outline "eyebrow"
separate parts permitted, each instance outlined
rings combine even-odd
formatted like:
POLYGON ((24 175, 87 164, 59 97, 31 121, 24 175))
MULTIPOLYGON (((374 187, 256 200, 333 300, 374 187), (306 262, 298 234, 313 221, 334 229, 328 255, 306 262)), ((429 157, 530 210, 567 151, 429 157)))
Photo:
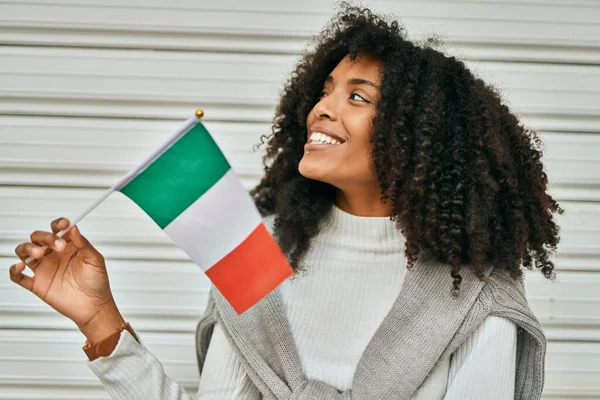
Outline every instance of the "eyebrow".
MULTIPOLYGON (((359 78, 351 78, 353 79, 349 79, 347 83, 350 85, 356 85, 365 84, 371 86, 376 89, 379 89, 377 85, 370 81, 365 79, 359 78)), ((333 78, 330 74, 325 80, 325 82, 333 82, 333 78)))

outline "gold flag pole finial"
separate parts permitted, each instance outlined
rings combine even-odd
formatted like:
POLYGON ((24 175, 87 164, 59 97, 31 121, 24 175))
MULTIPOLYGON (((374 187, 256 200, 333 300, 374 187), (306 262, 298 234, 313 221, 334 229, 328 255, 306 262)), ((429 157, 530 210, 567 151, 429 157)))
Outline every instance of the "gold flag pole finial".
POLYGON ((201 109, 197 109, 195 112, 195 114, 196 118, 200 119, 201 118, 204 116, 204 111, 201 109))

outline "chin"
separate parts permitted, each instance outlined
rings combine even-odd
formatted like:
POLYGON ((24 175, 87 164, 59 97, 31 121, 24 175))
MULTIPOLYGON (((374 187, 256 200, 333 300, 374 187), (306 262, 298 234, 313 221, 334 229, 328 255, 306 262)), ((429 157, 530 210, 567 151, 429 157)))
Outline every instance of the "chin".
POLYGON ((298 167, 298 170, 301 175, 308 179, 319 181, 326 183, 330 183, 327 178, 327 174, 322 170, 318 170, 310 165, 310 161, 308 162, 301 160, 298 167))

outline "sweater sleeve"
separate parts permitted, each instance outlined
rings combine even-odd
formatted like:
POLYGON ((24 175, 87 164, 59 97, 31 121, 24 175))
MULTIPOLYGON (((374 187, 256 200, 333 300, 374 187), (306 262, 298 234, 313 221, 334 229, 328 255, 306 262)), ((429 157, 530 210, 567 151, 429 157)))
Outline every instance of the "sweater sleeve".
POLYGON ((516 364, 517 326, 511 321, 505 318, 496 316, 488 316, 481 324, 452 355, 448 377, 448 384, 444 400, 466 400, 473 399, 512 400, 514 395, 516 364))
POLYGON ((92 372, 98 377, 112 399, 129 400, 157 399, 172 400, 190 400, 191 398, 180 385, 165 374, 162 364, 143 344, 138 342, 128 331, 123 331, 115 349, 109 357, 101 357, 87 363, 92 372))
POLYGON ((244 371, 238 357, 227 339, 219 323, 215 324, 202 373, 198 393, 198 399, 207 400, 220 400, 224 399, 233 400, 261 400, 262 396, 259 391, 244 371))
MULTIPOLYGON (((114 352, 109 357, 101 357, 87 363, 92 372, 98 377, 112 399, 127 400, 146 400, 150 399, 173 400, 191 400, 191 398, 177 382, 166 375, 162 364, 142 343, 138 343, 128 331, 123 331, 114 352)), ((216 399, 249 400, 261 400, 261 394, 243 371, 235 354, 228 344, 220 327, 216 325, 208 351, 197 395, 197 399, 208 400, 216 399)))

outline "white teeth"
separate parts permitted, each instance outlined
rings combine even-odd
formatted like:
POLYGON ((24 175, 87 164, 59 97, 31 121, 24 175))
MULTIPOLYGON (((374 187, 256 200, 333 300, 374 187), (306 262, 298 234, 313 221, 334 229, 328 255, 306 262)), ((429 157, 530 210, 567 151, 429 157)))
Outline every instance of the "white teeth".
POLYGON ((319 132, 316 132, 311 134, 310 138, 310 142, 312 143, 316 143, 325 144, 323 143, 332 144, 340 144, 341 142, 329 136, 319 132))

